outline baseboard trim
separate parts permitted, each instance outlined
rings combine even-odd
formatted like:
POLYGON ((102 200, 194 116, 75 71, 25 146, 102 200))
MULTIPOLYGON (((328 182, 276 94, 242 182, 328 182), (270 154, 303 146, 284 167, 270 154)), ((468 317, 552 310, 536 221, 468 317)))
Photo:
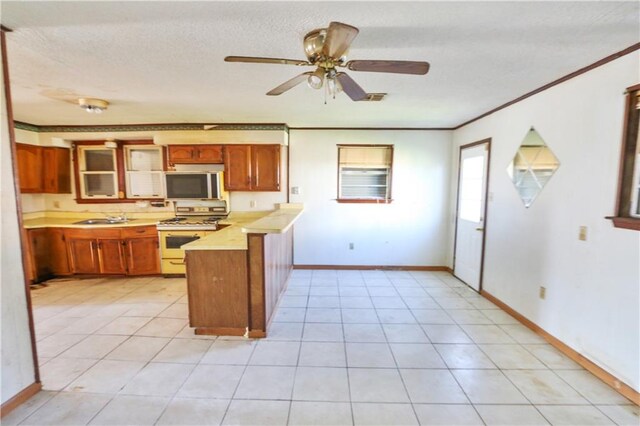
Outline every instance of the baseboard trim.
POLYGON ((640 393, 636 391, 631 387, 597 365, 592 361, 549 333, 502 301, 491 294, 483 290, 481 295, 508 313, 515 318, 525 326, 542 337, 550 344, 615 390, 623 396, 635 404, 640 406, 640 393))
POLYGON ((231 336, 244 336, 247 332, 247 328, 231 327, 196 327, 194 331, 194 335, 208 335, 231 336))
POLYGON ((36 394, 41 390, 42 386, 41 382, 34 382, 19 392, 13 397, 2 404, 0 408, 0 418, 4 417, 11 412, 20 405, 36 394))
POLYGON ((438 271, 451 272, 451 268, 444 266, 403 266, 381 265, 293 265, 293 269, 298 269, 307 270, 311 269, 324 270, 389 270, 412 271, 438 271))

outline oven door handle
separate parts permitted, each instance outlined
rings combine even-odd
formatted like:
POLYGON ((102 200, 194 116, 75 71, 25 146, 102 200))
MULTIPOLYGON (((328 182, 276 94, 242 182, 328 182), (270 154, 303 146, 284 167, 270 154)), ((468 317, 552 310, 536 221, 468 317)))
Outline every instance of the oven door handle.
POLYGON ((181 235, 167 234, 166 237, 171 237, 190 238, 199 239, 202 237, 198 235, 181 235))
POLYGON ((179 262, 169 261, 170 264, 175 265, 186 265, 186 262, 182 261, 183 262, 179 262))

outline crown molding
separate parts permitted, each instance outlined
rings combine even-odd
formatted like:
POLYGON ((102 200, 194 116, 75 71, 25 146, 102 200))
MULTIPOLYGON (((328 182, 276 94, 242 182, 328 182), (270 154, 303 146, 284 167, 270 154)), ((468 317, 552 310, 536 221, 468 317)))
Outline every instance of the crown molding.
POLYGON ((223 123, 219 124, 205 123, 192 123, 138 124, 106 125, 37 125, 18 121, 14 121, 14 126, 18 129, 42 133, 68 133, 91 132, 97 133, 101 132, 146 131, 178 131, 182 130, 225 131, 283 131, 288 133, 289 129, 287 125, 283 123, 268 124, 256 123, 223 123), (212 127, 205 129, 205 127, 212 127))

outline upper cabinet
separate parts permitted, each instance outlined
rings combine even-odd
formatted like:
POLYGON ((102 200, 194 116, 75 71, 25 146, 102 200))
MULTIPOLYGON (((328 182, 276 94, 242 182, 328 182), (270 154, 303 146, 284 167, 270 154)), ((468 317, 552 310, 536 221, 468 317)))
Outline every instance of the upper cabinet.
POLYGON ((43 150, 43 188, 45 193, 71 193, 71 176, 70 149, 51 147, 45 147, 43 150))
POLYGON ((226 145, 224 151, 225 177, 225 189, 229 191, 280 191, 280 145, 226 145))
POLYGON ((23 193, 71 193, 70 166, 70 151, 64 148, 50 147, 44 147, 19 143, 15 145, 18 165, 18 174, 20 185, 20 191, 23 193))
POLYGON ((16 151, 18 167, 18 174, 20 186, 21 193, 43 193, 42 155, 42 147, 33 145, 20 144, 16 144, 16 151))
POLYGON ((252 190, 257 191, 280 191, 280 145, 252 145, 251 150, 252 174, 253 178, 252 183, 252 190))
POLYGON ((169 145, 168 150, 169 164, 192 164, 205 163, 214 164, 223 162, 223 149, 221 145, 169 145))
POLYGON ((248 145, 229 145, 225 147, 224 154, 225 171, 224 176, 225 189, 228 191, 247 191, 251 190, 251 180, 252 176, 251 159, 251 147, 248 145))

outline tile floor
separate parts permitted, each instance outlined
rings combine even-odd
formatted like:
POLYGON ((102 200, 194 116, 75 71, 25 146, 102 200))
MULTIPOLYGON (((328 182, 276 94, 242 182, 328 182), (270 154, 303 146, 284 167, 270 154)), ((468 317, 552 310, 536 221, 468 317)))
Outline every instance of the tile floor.
POLYGON ((295 270, 292 275, 267 339, 257 340, 194 335, 187 322, 186 280, 161 278, 56 280, 32 292, 43 386, 44 390, 1 421, 5 424, 201 425, 210 424, 300 425, 403 424, 455 425, 587 425, 604 424, 639 425, 638 409, 502 311, 446 273, 414 272, 295 270))

